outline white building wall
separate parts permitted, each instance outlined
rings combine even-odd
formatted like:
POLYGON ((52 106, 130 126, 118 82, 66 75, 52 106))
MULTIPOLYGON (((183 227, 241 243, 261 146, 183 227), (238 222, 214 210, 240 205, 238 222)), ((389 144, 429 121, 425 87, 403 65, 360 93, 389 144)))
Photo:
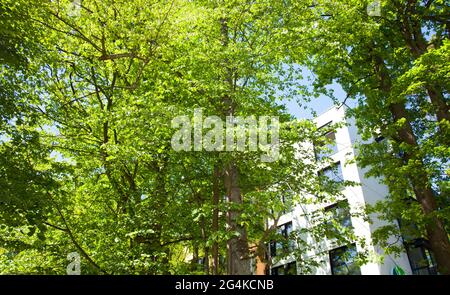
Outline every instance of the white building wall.
MULTIPOLYGON (((340 108, 332 108, 315 119, 315 122, 319 128, 330 122, 335 123, 345 121, 350 125, 337 129, 335 135, 336 139, 337 151, 331 158, 336 162, 340 161, 343 176, 345 180, 353 181, 359 183, 359 186, 347 187, 343 190, 343 194, 346 198, 350 206, 350 212, 354 211, 366 204, 374 204, 378 201, 384 199, 388 192, 387 187, 374 178, 368 178, 364 176, 366 171, 354 163, 347 163, 349 160, 354 159, 356 151, 353 145, 360 140, 356 127, 352 119, 345 119, 345 107, 340 108)), ((365 238, 368 249, 379 255, 384 256, 384 262, 372 262, 365 265, 361 266, 361 274, 366 275, 387 275, 392 274, 392 269, 397 265, 404 269, 408 274, 412 274, 408 259, 405 253, 398 257, 384 255, 382 250, 378 247, 373 246, 371 236, 374 230, 383 225, 383 222, 375 218, 373 220, 373 225, 360 218, 351 216, 351 219, 355 234, 365 238)), ((304 211, 309 212, 318 208, 297 205, 292 211, 282 216, 279 220, 279 225, 292 221, 294 230, 301 228, 309 227, 308 221, 302 216, 304 211)), ((331 269, 328 256, 322 258, 327 262, 317 269, 314 274, 331 274, 331 269)), ((326 250, 332 250, 328 241, 316 241, 309 239, 311 244, 326 250)), ((274 267, 293 261, 292 257, 279 261, 275 261, 274 267)), ((314 250, 306 255, 311 256, 315 255, 314 250)), ((361 245, 356 244, 357 250, 361 251, 361 245)), ((323 204, 324 208, 328 204, 323 204)))

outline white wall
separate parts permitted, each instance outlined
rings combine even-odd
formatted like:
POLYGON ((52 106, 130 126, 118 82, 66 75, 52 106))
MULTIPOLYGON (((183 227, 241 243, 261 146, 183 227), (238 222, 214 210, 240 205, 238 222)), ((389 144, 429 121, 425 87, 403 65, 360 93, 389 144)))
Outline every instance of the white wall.
MULTIPOLYGON (((344 179, 360 183, 360 186, 347 187, 342 191, 349 203, 351 212, 356 210, 366 204, 373 204, 387 195, 388 191, 387 187, 374 178, 368 178, 364 176, 366 170, 359 167, 354 163, 350 164, 346 164, 347 161, 354 158, 356 151, 354 148, 354 143, 360 141, 356 127, 352 119, 345 119, 345 108, 332 108, 315 119, 318 128, 330 122, 335 123, 345 121, 350 124, 336 130, 336 137, 337 153, 331 156, 335 162, 340 161, 344 179)), ((377 228, 385 224, 376 218, 373 218, 374 223, 370 224, 360 218, 352 217, 352 224, 356 235, 364 237, 369 250, 374 252, 384 257, 384 263, 378 262, 369 263, 361 267, 361 273, 364 275, 390 275, 396 264, 403 268, 407 273, 412 274, 407 256, 404 252, 400 257, 386 256, 380 248, 372 245, 371 240, 371 233, 377 228)), ((298 205, 289 213, 281 217, 278 224, 281 225, 292 220, 294 230, 309 226, 308 221, 302 217, 304 211, 308 212, 318 208, 298 205)), ((326 262, 321 267, 316 270, 315 274, 331 274, 329 262, 329 258, 324 256, 323 258, 326 262)), ((328 242, 324 240, 320 241, 316 241, 309 239, 310 243, 326 250, 331 250, 328 242)), ((276 266, 284 264, 293 260, 293 256, 273 264, 276 266)), ((311 256, 315 255, 314 250, 305 255, 311 256)), ((361 252, 361 247, 357 243, 357 250, 361 252)), ((328 204, 323 204, 324 208, 328 204)))

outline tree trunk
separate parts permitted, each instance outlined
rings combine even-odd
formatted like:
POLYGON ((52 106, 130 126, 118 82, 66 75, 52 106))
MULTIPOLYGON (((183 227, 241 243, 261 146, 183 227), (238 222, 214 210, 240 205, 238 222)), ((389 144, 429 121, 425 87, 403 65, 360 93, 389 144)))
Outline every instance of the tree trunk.
POLYGON ((266 258, 267 256, 267 252, 266 245, 261 241, 257 244, 256 251, 256 275, 264 275, 268 274, 269 264, 266 258))
MULTIPOLYGON (((431 221, 427 223, 426 229, 428 238, 437 261, 439 270, 444 273, 450 274, 450 243, 443 222, 434 215, 438 208, 434 194, 430 186, 430 181, 428 176, 425 171, 421 159, 419 159, 419 166, 415 174, 409 177, 411 181, 415 195, 421 205, 423 213, 428 217, 431 217, 431 221)), ((410 122, 407 120, 403 126, 398 132, 398 141, 404 142, 413 147, 417 148, 418 146, 416 139, 411 126, 410 122)), ((397 104, 399 103, 390 105, 391 112, 395 121, 403 118, 407 119, 406 109, 403 104, 397 104)), ((410 160, 417 160, 417 157, 412 153, 404 153, 403 157, 406 162, 410 160)))
POLYGON ((242 199, 238 182, 238 171, 233 162, 225 168, 225 186, 229 203, 231 207, 228 212, 227 217, 228 221, 229 231, 239 234, 230 239, 227 244, 228 256, 228 275, 251 275, 251 269, 249 259, 249 253, 246 228, 237 223, 240 215, 240 210, 232 207, 242 205, 242 199))
POLYGON ((442 122, 442 120, 446 120, 450 123, 450 118, 449 107, 445 101, 441 91, 436 90, 435 88, 431 86, 427 86, 427 92, 429 96, 431 101, 435 108, 435 113, 437 118, 439 122, 442 122))
MULTIPOLYGON (((429 184, 430 184, 429 178, 425 171, 425 168, 421 162, 414 176, 409 177, 411 181, 415 195, 421 205, 423 213, 431 220, 426 223, 426 228, 427 236, 438 265, 438 270, 444 274, 450 274, 450 242, 443 222, 435 216, 435 214, 438 208, 434 194, 429 184)), ((398 135, 400 141, 414 147, 418 146, 409 121, 407 121, 403 127, 399 130, 398 135)), ((407 118, 404 106, 400 104, 393 104, 390 108, 393 116, 396 121, 402 118, 407 118)), ((403 158, 407 162, 412 159, 417 159, 414 154, 404 153, 403 158)))
POLYGON ((203 216, 200 218, 201 234, 203 243, 204 247, 203 246, 204 252, 204 256, 203 265, 205 274, 208 275, 209 273, 209 248, 207 245, 207 239, 206 226, 205 219, 203 216))
MULTIPOLYGON (((228 209, 227 216, 228 230, 238 235, 230 239, 227 243, 228 274, 233 275, 247 275, 251 274, 251 268, 249 260, 246 228, 238 224, 238 220, 241 214, 239 209, 233 208, 242 204, 242 199, 239 184, 238 170, 233 159, 224 167, 224 183, 230 209, 228 209)), ((223 112, 225 116, 233 116, 235 112, 235 103, 231 94, 235 88, 233 76, 234 74, 231 66, 226 66, 226 74, 223 81, 228 85, 229 93, 223 96, 222 100, 224 107, 223 112)), ((229 43, 229 34, 227 18, 221 18, 220 20, 222 39, 222 46, 226 49, 229 43)), ((224 61, 225 65, 229 65, 229 61, 226 57, 224 61)))
MULTIPOLYGON (((409 48, 414 59, 417 59, 427 52, 428 49, 427 42, 423 34, 421 24, 417 16, 416 6, 416 1, 408 1, 406 4, 406 11, 399 3, 398 11, 401 16, 400 27, 406 44, 409 48)), ((440 123, 443 120, 450 121, 449 105, 446 102, 439 85, 427 83, 425 87, 430 100, 434 107, 434 113, 440 123)))
POLYGON ((198 260, 199 256, 199 252, 198 245, 193 244, 193 250, 191 263, 190 267, 191 271, 193 271, 197 270, 198 260))
POLYGON ((209 259, 209 247, 205 246, 204 251, 204 259, 203 263, 204 261, 203 267, 204 265, 204 271, 206 275, 208 275, 210 274, 209 259))
MULTIPOLYGON (((450 242, 442 220, 436 217, 435 213, 438 209, 435 197, 430 184, 430 180, 423 163, 423 159, 414 150, 419 148, 416 137, 413 131, 404 103, 390 103, 389 108, 394 120, 406 119, 403 125, 397 132, 397 136, 393 139, 400 143, 405 143, 414 149, 410 152, 406 152, 402 155, 406 163, 412 160, 418 163, 413 175, 408 175, 412 185, 416 198, 420 204, 424 215, 428 218, 426 226, 427 237, 429 241, 437 263, 439 272, 446 274, 450 274, 450 242)), ((380 84, 379 87, 388 98, 391 90, 391 81, 383 60, 380 56, 374 55, 375 67, 375 71, 378 76, 380 84)))
MULTIPOLYGON (((219 229, 219 202, 220 198, 219 181, 219 169, 217 165, 214 166, 213 185, 213 207, 212 228, 212 232, 217 234, 219 229)), ((212 245, 212 275, 218 275, 219 259, 219 247, 217 239, 215 239, 212 245)))

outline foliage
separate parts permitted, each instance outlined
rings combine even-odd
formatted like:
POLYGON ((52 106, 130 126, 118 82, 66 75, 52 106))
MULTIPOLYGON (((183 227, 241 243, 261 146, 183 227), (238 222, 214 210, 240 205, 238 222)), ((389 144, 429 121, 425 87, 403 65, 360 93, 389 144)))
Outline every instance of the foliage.
MULTIPOLYGON (((326 141, 311 121, 294 121, 276 101, 297 98, 298 63, 309 66, 315 71, 314 94, 326 91, 325 86, 336 79, 352 97, 359 98, 359 106, 353 111, 365 140, 381 129, 384 136, 392 136, 403 122, 392 120, 387 110, 389 102, 399 100, 407 103, 409 114, 420 142, 418 151, 435 188, 442 208, 437 214, 448 223, 447 177, 448 151, 448 122, 430 120, 435 108, 426 98, 426 85, 438 85, 448 97, 448 85, 440 82, 448 78, 448 40, 440 21, 442 14, 440 0, 428 8, 437 20, 423 23, 435 31, 434 48, 415 57, 408 52, 395 25, 396 15, 387 14, 386 18, 366 19, 364 1, 318 1, 314 7, 298 1, 186 1, 182 0, 84 1, 76 8, 71 1, 5 1, 0 4, 0 117, 0 185, 3 193, 0 199, 0 273, 65 273, 68 253, 77 252, 82 256, 82 274, 187 274, 226 273, 226 244, 244 232, 249 245, 256 245, 257 251, 248 255, 263 257, 271 240, 284 240, 276 231, 278 218, 291 206, 305 205, 313 226, 291 233, 298 249, 294 253, 304 273, 309 273, 320 264, 310 253, 319 251, 307 241, 327 237, 337 245, 358 241, 363 247, 365 241, 335 221, 323 222, 327 218, 322 205, 342 199, 342 187, 356 184, 327 182, 316 174, 319 168, 332 162, 328 157, 316 163, 311 144, 326 141), (271 163, 260 161, 261 152, 208 152, 204 151, 176 152, 171 148, 172 118, 181 115, 191 117, 199 107, 205 116, 277 116, 280 120, 280 160, 271 163), (392 72, 393 83, 389 98, 374 90, 373 61, 368 59, 372 51, 383 56, 392 72), (231 166, 237 167, 238 185, 242 202, 231 202, 223 197, 229 195, 226 178, 231 166), (236 213, 236 227, 230 227, 230 213, 236 213), (208 259, 219 260, 217 269, 210 268, 208 259), (267 219, 276 221, 272 228, 264 226, 267 219), (290 197, 288 205, 280 200, 281 194, 290 197)), ((360 164, 371 166, 370 175, 382 176, 391 189, 390 199, 374 208, 388 221, 399 217, 420 224, 425 219, 417 206, 405 207, 401 202, 410 189, 408 179, 418 167, 413 160, 406 164, 396 155, 412 147, 391 141, 380 144, 372 143, 361 145, 360 164)), ((380 243, 391 234, 387 227, 379 230, 380 243)), ((361 264, 372 258, 370 253, 361 253, 361 264)))

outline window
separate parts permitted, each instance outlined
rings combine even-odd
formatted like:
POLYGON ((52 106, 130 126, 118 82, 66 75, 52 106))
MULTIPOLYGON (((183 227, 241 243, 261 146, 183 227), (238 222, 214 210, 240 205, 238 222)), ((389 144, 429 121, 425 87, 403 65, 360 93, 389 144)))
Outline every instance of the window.
POLYGON ((333 275, 361 275, 360 269, 358 265, 356 265, 355 260, 357 255, 356 244, 351 245, 338 248, 331 250, 329 253, 331 269, 333 275))
POLYGON ((280 254, 284 252, 288 252, 294 248, 294 243, 293 241, 289 239, 289 236, 292 231, 292 222, 288 222, 278 227, 277 232, 277 233, 283 237, 283 241, 274 241, 270 242, 270 255, 273 257, 280 254))
POLYGON ((334 164, 325 168, 319 172, 319 176, 323 176, 326 177, 326 180, 339 183, 343 181, 343 176, 340 162, 338 162, 334 164))
POLYGON ((297 273, 297 268, 296 263, 295 261, 290 263, 276 267, 272 268, 271 270, 271 274, 274 275, 296 275, 297 273))
POLYGON ((280 266, 272 268, 271 273, 273 275, 284 275, 284 265, 283 265, 281 266, 280 266))
MULTIPOLYGON (((283 215, 288 213, 292 211, 294 206, 293 205, 293 196, 294 194, 290 191, 286 191, 288 192, 283 192, 279 198, 280 202, 281 200, 282 206, 280 212, 283 215)), ((270 211, 273 215, 274 214, 274 210, 272 209, 270 209, 270 211)))
POLYGON ((281 200, 283 204, 283 208, 282 213, 285 214, 293 210, 293 193, 291 192, 287 192, 283 194, 282 193, 281 200))
POLYGON ((331 225, 334 224, 330 221, 332 220, 336 221, 340 226, 344 228, 348 228, 352 227, 350 211, 349 205, 347 200, 343 200, 345 201, 340 201, 336 203, 325 208, 325 212, 327 219, 327 223, 331 225))
MULTIPOLYGON (((314 145, 315 155, 316 160, 319 161, 323 158, 334 154, 337 152, 337 149, 335 133, 333 130, 328 130, 323 134, 324 138, 324 140, 317 141, 314 145)), ((325 130, 329 129, 330 122, 319 128, 319 129, 323 129, 325 130)))
MULTIPOLYGON (((430 251, 429 242, 427 239, 420 237, 421 234, 416 224, 410 221, 405 221, 401 218, 397 218, 398 224, 401 230, 401 234, 413 275, 428 275, 437 274, 437 269, 433 253, 430 251)), ((410 206, 417 204, 417 200, 410 198, 405 199, 405 204, 410 206)))
POLYGON ((412 272, 415 275, 430 275, 437 274, 437 271, 434 258, 432 252, 428 248, 427 241, 424 239, 416 239, 411 242, 405 245, 407 251, 407 255, 411 266, 412 272))
POLYGON ((375 140, 378 144, 379 143, 382 142, 385 138, 386 137, 379 135, 381 136, 376 137, 375 140))

